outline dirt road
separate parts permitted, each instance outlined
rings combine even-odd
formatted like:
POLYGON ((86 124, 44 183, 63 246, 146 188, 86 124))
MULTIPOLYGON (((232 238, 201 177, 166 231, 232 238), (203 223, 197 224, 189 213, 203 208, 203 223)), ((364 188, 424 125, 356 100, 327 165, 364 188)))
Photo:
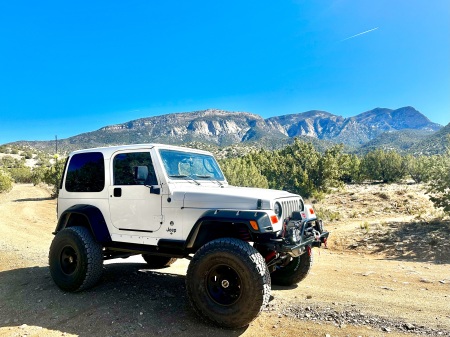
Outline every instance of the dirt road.
MULTIPOLYGON (((103 277, 99 285, 87 291, 73 294, 60 291, 51 280, 47 265, 47 255, 56 221, 56 205, 45 188, 28 185, 16 185, 10 193, 0 195, 0 336, 218 336, 358 336, 408 336, 421 335, 450 336, 450 269, 448 263, 428 262, 349 252, 331 240, 329 250, 315 250, 315 264, 310 275, 299 286, 291 288, 273 287, 271 305, 248 327, 237 330, 224 330, 200 321, 190 308, 185 292, 185 276, 188 260, 178 260, 172 267, 162 270, 148 270, 140 257, 105 262, 103 277)), ((355 221, 343 225, 336 221, 329 229, 341 239, 361 224, 355 221)))

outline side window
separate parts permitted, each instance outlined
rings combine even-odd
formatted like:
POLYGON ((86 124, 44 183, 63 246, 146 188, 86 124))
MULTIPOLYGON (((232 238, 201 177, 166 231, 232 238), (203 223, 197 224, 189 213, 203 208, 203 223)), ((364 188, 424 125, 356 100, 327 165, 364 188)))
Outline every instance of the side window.
MULTIPOLYGON (((59 188, 60 191, 63 187, 64 175, 61 175, 61 176, 58 188, 59 188)), ((66 157, 63 171, 62 171, 63 173, 67 171, 66 170, 69 160, 69 157, 66 157)))
POLYGON ((89 153, 84 153, 76 154, 71 157, 67 170, 67 173, 65 185, 66 190, 70 192, 99 192, 103 190, 105 185, 105 174, 103 153, 97 152, 91 152, 89 153))
POLYGON ((114 185, 157 185, 157 181, 155 172, 149 152, 132 152, 128 153, 122 153, 115 156, 113 160, 113 171, 114 185))

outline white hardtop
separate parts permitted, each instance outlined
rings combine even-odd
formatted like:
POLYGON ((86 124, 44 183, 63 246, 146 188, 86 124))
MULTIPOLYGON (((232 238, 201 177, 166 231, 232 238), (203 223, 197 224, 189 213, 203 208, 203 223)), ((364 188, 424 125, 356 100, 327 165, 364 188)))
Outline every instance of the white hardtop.
POLYGON ((70 153, 70 156, 80 153, 93 152, 99 152, 103 153, 104 158, 107 159, 111 157, 115 152, 125 150, 149 150, 154 148, 159 149, 163 149, 181 151, 191 153, 196 153, 214 156, 210 152, 202 150, 184 147, 179 146, 169 145, 154 143, 148 143, 146 144, 142 144, 120 145, 114 146, 93 148, 77 150, 70 153))

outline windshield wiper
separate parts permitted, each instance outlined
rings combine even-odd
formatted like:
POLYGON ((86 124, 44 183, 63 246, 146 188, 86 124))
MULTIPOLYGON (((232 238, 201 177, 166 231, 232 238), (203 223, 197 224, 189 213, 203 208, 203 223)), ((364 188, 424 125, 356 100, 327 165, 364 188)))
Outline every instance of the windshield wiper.
POLYGON ((196 175, 198 178, 209 179, 215 182, 217 182, 220 187, 221 187, 225 186, 218 180, 210 175, 196 175))
POLYGON ((169 175, 169 177, 174 178, 188 178, 188 179, 193 181, 196 185, 202 185, 199 182, 190 176, 186 175, 169 175))

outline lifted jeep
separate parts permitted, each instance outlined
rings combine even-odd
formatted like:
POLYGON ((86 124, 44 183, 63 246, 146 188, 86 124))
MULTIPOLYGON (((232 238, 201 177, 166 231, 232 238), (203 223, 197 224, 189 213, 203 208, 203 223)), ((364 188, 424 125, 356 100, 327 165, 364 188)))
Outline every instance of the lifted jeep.
POLYGON ((186 280, 187 293, 193 308, 201 317, 227 328, 243 327, 255 319, 269 301, 271 284, 292 285, 304 280, 312 265, 312 248, 326 243, 329 233, 323 229, 322 221, 317 218, 312 207, 305 204, 300 196, 283 191, 229 186, 213 155, 205 151, 157 144, 143 144, 81 150, 70 154, 66 162, 58 199, 58 220, 49 254, 49 265, 53 280, 61 289, 72 292, 84 290, 95 285, 101 277, 104 260, 141 254, 150 268, 162 268, 170 265, 178 258, 190 259, 186 280))

